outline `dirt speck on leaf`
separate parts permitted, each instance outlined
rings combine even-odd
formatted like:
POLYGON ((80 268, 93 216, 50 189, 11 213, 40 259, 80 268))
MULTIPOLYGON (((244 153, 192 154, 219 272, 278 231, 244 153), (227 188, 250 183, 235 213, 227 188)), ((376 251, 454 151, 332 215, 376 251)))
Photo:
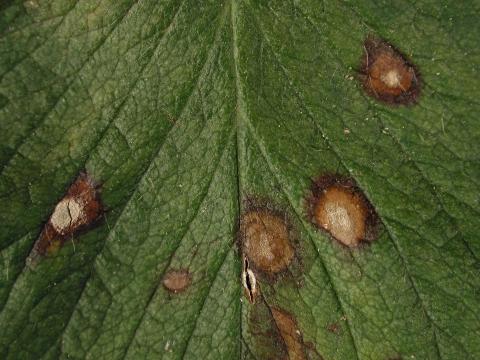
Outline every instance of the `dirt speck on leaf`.
POLYGON ((364 41, 364 52, 360 72, 360 79, 367 94, 385 103, 395 105, 408 105, 416 102, 420 93, 421 87, 421 80, 420 75, 415 65, 408 60, 400 51, 384 40, 371 36, 364 41))
POLYGON ((56 254, 66 241, 72 239, 78 233, 96 224, 103 214, 104 209, 100 199, 99 186, 91 177, 82 171, 69 188, 63 198, 58 202, 35 244, 33 249, 27 260, 27 265, 33 268, 41 257, 56 254))
POLYGON ((378 221, 377 215, 373 207, 363 193, 357 186, 353 179, 334 175, 327 174, 320 177, 313 183, 310 194, 307 198, 307 211, 311 222, 317 227, 327 232, 342 245, 349 247, 356 247, 362 242, 369 242, 374 240, 377 234, 376 228, 378 221))
POLYGON ((188 271, 183 269, 184 270, 171 270, 164 275, 162 282, 164 287, 170 292, 175 294, 181 292, 185 291, 190 284, 192 279, 191 275, 188 271))

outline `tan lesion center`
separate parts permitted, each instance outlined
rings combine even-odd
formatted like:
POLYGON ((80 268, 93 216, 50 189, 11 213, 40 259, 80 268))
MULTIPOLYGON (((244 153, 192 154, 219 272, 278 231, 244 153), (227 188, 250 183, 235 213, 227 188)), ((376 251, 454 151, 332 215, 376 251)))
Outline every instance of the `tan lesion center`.
POLYGON ((381 75, 381 79, 384 84, 391 88, 394 88, 401 87, 401 76, 397 70, 393 69, 381 75))
POLYGON ((375 94, 382 95, 392 95, 397 96, 407 91, 411 87, 414 76, 413 70, 400 57, 388 53, 384 53, 379 55, 372 63, 368 70, 369 86, 375 94))
POLYGON ((283 218, 274 214, 260 210, 258 211, 250 211, 243 215, 241 227, 243 236, 243 245, 246 257, 259 269, 266 272, 275 273, 284 269, 288 266, 292 259, 294 254, 294 249, 290 243, 288 227, 283 218))
POLYGON ((356 243, 356 235, 354 221, 346 208, 337 202, 333 203, 325 203, 326 221, 324 225, 326 229, 332 231, 336 237, 343 240, 343 242, 349 245, 356 243))
POLYGON ((332 186, 324 191, 322 195, 318 200, 315 210, 315 216, 317 225, 327 231, 336 239, 346 246, 356 246, 365 238, 366 220, 366 213, 365 206, 360 196, 349 191, 339 186, 332 186))
POLYGON ((80 222, 84 215, 84 207, 82 203, 73 198, 65 198, 58 203, 51 217, 50 221, 55 230, 62 235, 80 222))

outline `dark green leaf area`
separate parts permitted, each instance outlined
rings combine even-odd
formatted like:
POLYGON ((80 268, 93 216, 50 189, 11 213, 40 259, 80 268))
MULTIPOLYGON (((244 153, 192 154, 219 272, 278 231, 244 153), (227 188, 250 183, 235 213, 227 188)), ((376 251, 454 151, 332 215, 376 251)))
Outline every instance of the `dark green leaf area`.
POLYGON ((480 244, 478 237, 480 206, 479 51, 478 2, 344 2, 294 1, 94 0, 3 1, 0 7, 0 329, 0 359, 262 359, 267 358, 344 359, 480 359, 480 244), (376 240, 349 249, 310 222, 306 204, 313 182, 324 174, 337 174, 354 180, 379 217, 376 240), (251 203, 266 207, 287 221, 293 252, 286 267, 271 275, 252 267, 260 291, 253 304, 245 297, 242 281, 244 263, 238 237, 240 221, 251 203), (372 35, 393 45, 418 68, 423 84, 415 104, 395 107, 367 94, 359 78, 365 38, 372 35), (43 257, 35 268, 25 262, 61 199, 82 171, 97 182, 105 212, 96 224, 75 233, 55 252, 43 257), (164 276, 172 271, 189 271, 189 284, 183 291, 169 291, 164 285, 164 276))

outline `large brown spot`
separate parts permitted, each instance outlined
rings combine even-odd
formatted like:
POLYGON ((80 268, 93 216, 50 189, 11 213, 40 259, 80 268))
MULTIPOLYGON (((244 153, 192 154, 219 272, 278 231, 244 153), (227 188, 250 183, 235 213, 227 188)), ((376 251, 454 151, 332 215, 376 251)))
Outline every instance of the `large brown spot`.
POLYGON ((284 341, 286 346, 289 360, 302 360, 306 359, 302 337, 295 320, 292 315, 282 310, 274 308, 271 308, 272 314, 277 327, 278 327, 280 334, 284 341))
POLYGON ((363 241, 369 241, 373 240, 376 233, 377 216, 373 208, 367 199, 361 191, 356 185, 353 179, 345 178, 333 175, 326 175, 321 177, 313 184, 310 196, 308 199, 308 210, 310 218, 313 224, 329 233, 334 238, 342 244, 349 247, 354 247, 363 241))
POLYGON ((187 270, 172 270, 167 272, 162 281, 165 288, 169 291, 173 293, 178 293, 183 291, 190 285, 191 281, 191 276, 187 270))
POLYGON ((360 76, 364 89, 368 94, 385 103, 406 105, 416 102, 421 88, 420 77, 416 67, 406 59, 406 57, 391 45, 383 40, 369 36, 364 43, 364 53, 360 72, 360 76))
POLYGON ((294 249, 291 243, 289 227, 284 217, 264 209, 257 209, 246 212, 242 217, 241 222, 241 237, 243 252, 248 259, 256 268, 267 273, 273 274, 286 269, 294 257, 294 249))
POLYGON ((100 218, 103 213, 103 206, 100 200, 99 189, 99 185, 85 173, 82 172, 69 188, 63 198, 58 202, 35 244, 33 249, 27 261, 30 266, 35 265, 38 260, 41 256, 56 254, 63 244, 68 240, 73 238, 77 233, 88 228, 96 223, 100 218))

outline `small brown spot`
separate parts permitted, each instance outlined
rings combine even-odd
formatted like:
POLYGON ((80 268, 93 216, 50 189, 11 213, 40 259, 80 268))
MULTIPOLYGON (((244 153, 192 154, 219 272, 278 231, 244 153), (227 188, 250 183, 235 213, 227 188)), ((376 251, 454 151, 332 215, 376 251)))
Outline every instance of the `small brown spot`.
POLYGON ((279 330, 280 334, 284 341, 287 349, 288 357, 291 360, 301 360, 306 359, 302 337, 300 330, 299 330, 295 320, 292 315, 282 310, 272 307, 271 310, 275 323, 279 330))
POLYGON ((342 244, 349 247, 354 247, 359 245, 363 241, 373 241, 376 235, 377 215, 371 204, 358 187, 353 179, 340 177, 335 175, 324 175, 319 178, 313 183, 310 196, 307 200, 308 213, 311 221, 316 227, 321 228, 342 244))
POLYGON ((65 242, 81 231, 95 224, 100 218, 103 213, 103 208, 99 194, 99 186, 86 173, 82 172, 70 187, 64 197, 58 202, 49 219, 36 242, 32 251, 26 262, 30 265, 35 265, 37 261, 41 256, 52 255, 58 252, 65 242))
POLYGON ((256 277, 253 271, 249 266, 248 260, 245 256, 244 263, 242 275, 242 286, 243 284, 245 294, 250 303, 254 304, 256 298, 259 293, 259 288, 257 282, 256 277))
POLYGON ((169 291, 173 293, 178 293, 183 291, 190 285, 191 281, 191 276, 187 270, 171 270, 164 276, 163 281, 163 286, 169 291))
POLYGON ((335 322, 328 325, 327 328, 328 331, 337 335, 340 333, 340 326, 339 324, 335 322))
POLYGON ((421 87, 421 81, 419 73, 415 66, 410 62, 406 58, 402 53, 384 40, 369 36, 364 43, 364 53, 360 73, 360 78, 363 84, 365 91, 371 96, 383 102, 390 104, 399 104, 406 105, 415 103, 419 95, 421 87))
POLYGON ((248 210, 242 217, 240 225, 240 237, 243 255, 253 264, 255 268, 268 274, 274 274, 286 269, 294 257, 295 252, 290 240, 290 230, 286 218, 267 209, 257 209, 248 210))

